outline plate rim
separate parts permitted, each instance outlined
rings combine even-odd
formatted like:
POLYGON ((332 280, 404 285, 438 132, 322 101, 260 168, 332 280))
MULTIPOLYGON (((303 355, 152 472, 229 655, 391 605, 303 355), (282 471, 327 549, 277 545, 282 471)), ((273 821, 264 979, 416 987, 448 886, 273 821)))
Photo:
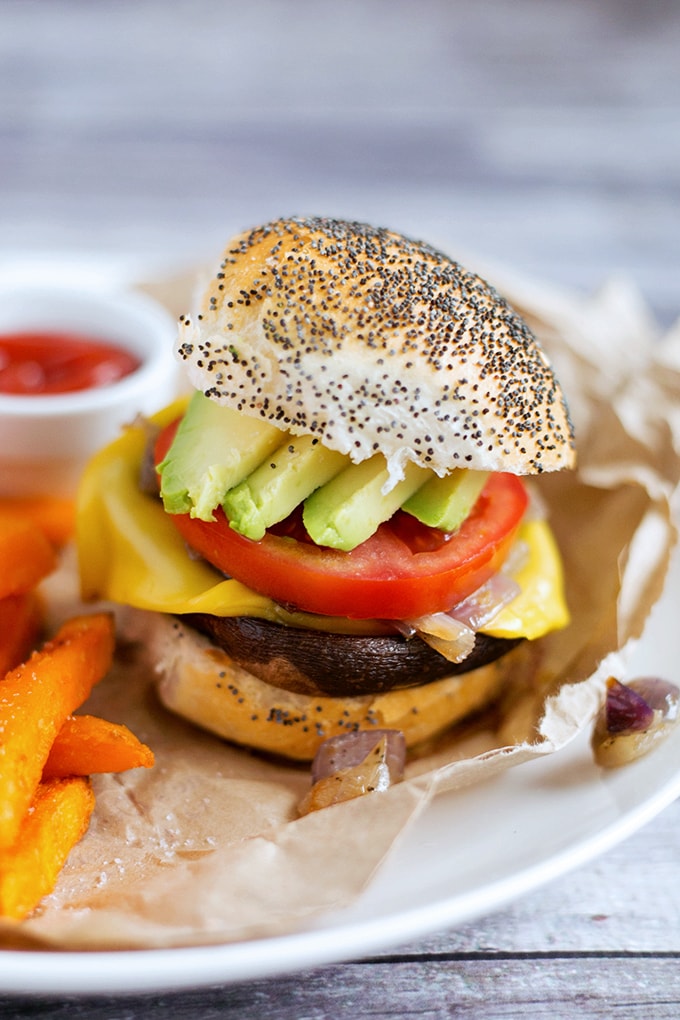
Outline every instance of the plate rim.
MULTIPOLYGON (((519 898, 585 864, 633 835, 680 797, 680 768, 658 787, 598 831, 586 835, 530 866, 464 893, 445 896, 440 900, 367 921, 333 924, 333 915, 324 915, 311 926, 282 935, 237 942, 191 946, 81 951, 48 948, 0 948, 0 994, 28 998, 39 995, 116 995, 179 991, 218 983, 224 985, 274 977, 383 952, 428 934, 467 923, 503 908, 519 898)), ((106 289, 133 286, 138 273, 117 267, 117 274, 108 266, 100 271, 106 289)), ((673 598, 668 588, 680 590, 680 553, 676 552, 670 567, 663 594, 652 613, 652 617, 673 598)), ((550 767, 550 758, 534 760, 509 771, 515 775, 530 767, 534 777, 550 767)), ((643 652, 649 624, 635 652, 643 652)), ((575 753, 572 744, 557 754, 575 753)))

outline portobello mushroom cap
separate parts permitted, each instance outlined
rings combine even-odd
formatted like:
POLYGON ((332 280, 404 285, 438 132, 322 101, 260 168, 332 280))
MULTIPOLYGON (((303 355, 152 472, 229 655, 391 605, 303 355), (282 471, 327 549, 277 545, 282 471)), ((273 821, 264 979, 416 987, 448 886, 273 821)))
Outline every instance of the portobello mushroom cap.
POLYGON ((407 639, 398 634, 369 636, 331 633, 318 630, 293 628, 251 617, 219 617, 207 614, 182 615, 182 621, 209 637, 214 644, 223 649, 234 662, 268 684, 299 693, 337 697, 348 697, 384 693, 391 690, 415 687, 446 677, 464 674, 498 659, 518 644, 519 640, 501 639, 478 633, 472 652, 459 663, 451 662, 417 636, 407 639))

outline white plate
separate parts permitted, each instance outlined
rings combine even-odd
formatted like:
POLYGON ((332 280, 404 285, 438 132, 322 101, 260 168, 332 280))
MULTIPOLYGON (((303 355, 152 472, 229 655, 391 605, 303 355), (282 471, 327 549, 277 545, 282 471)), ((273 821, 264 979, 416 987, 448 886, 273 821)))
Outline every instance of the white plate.
MULTIPOLYGON (((593 765, 586 733, 557 755, 515 768, 496 780, 437 798, 403 840, 360 900, 348 910, 326 917, 312 929, 281 937, 212 947, 125 952, 67 953, 0 951, 0 991, 35 994, 106 993, 175 989, 265 977, 368 954, 484 915, 601 853, 633 833, 680 795, 680 727, 651 755, 624 769, 604 772, 593 765)), ((655 610, 631 665, 630 675, 655 674, 677 681, 680 640, 675 618, 680 596, 680 557, 672 567, 665 595, 655 610)))
MULTIPOLYGON (((604 773, 593 765, 586 734, 556 756, 517 767, 495 780, 460 792, 438 796, 401 841, 364 895, 349 910, 324 917, 315 927, 283 937, 201 948, 120 952, 68 953, 0 950, 0 992, 31 994, 124 993, 177 989, 248 980, 363 956, 483 916, 602 853, 640 828, 680 795, 680 726, 671 738, 649 757, 619 771, 604 773)), ((680 595, 680 555, 673 565, 664 597, 657 607, 631 664, 630 675, 655 674, 679 682, 680 638, 676 618, 680 595)), ((84 271, 105 286, 135 280, 134 266, 64 264, 62 260, 49 266, 68 282, 84 271)), ((0 279, 20 278, 35 271, 35 259, 24 266, 0 261, 0 279)))

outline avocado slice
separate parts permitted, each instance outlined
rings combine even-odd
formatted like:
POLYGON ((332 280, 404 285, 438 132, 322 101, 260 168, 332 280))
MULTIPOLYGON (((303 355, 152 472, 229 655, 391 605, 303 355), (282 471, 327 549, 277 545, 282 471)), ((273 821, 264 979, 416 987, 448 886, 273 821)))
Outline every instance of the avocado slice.
POLYGON ((244 479, 281 443, 282 433, 277 427, 218 404, 197 391, 192 396, 168 452, 157 468, 161 477, 160 491, 165 510, 172 514, 188 513, 193 517, 208 521, 214 520, 213 510, 219 505, 228 491, 244 479))
POLYGON ((309 435, 301 437, 290 437, 258 466, 254 472, 227 493, 222 505, 233 529, 251 539, 260 540, 270 526, 284 519, 317 488, 330 480, 348 463, 347 455, 325 448, 318 439, 309 435))
POLYGON ((402 504, 402 508, 423 523, 447 532, 455 531, 467 517, 486 483, 488 472, 465 469, 456 469, 449 475, 442 477, 434 475, 402 504))
POLYGON ((358 464, 351 464, 308 497, 303 506, 303 520, 308 533, 316 544, 346 551, 353 549, 371 536, 383 521, 388 520, 404 502, 419 488, 431 474, 429 470, 411 462, 404 466, 405 477, 388 491, 384 491, 389 481, 389 474, 385 458, 381 453, 358 464))

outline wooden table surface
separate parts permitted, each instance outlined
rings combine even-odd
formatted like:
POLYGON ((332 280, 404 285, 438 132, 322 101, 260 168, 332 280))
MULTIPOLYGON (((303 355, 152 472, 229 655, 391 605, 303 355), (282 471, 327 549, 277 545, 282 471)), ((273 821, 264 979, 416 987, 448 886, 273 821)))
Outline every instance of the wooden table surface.
MULTIPOLYGON (((0 0, 0 269, 28 259, 83 260, 94 270, 117 262, 139 266, 189 265, 214 256, 232 232, 282 214, 318 213, 370 220, 425 238, 472 262, 474 256, 589 293, 613 274, 634 280, 662 325, 670 326, 680 311, 680 5, 672 1, 486 0, 472 4, 449 0, 252 1, 174 0, 0 0)), ((678 801, 625 843, 491 916, 361 960, 243 984, 133 997, 0 997, 0 1017, 194 1019, 420 1017, 547 1018, 574 1017, 677 1018, 680 1013, 680 807, 678 801)))

